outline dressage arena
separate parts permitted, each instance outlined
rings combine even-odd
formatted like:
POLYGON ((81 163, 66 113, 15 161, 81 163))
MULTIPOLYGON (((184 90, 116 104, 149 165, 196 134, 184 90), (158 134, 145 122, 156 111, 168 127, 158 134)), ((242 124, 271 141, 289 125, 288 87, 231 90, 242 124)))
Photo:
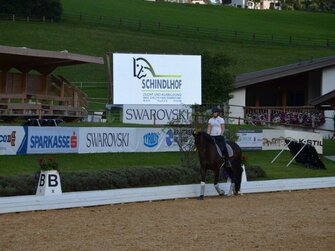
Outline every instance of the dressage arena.
POLYGON ((228 197, 207 197, 202 201, 194 199, 184 199, 134 203, 92 207, 18 213, 4 214, 0 215, 1 234, 0 239, 0 250, 173 250, 334 250, 335 244, 335 189, 331 188, 250 194, 228 197))

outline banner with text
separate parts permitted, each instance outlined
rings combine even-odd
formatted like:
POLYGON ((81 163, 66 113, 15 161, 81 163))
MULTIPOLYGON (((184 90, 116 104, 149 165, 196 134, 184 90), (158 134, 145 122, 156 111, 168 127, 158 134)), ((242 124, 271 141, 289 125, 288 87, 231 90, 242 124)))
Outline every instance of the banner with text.
POLYGON ((138 124, 158 125, 175 124, 190 124, 192 121, 192 107, 185 105, 123 105, 123 123, 138 124))
POLYGON ((249 150, 260 150, 262 149, 263 137, 263 131, 261 130, 240 130, 236 133, 238 137, 238 138, 236 142, 242 149, 249 150))
POLYGON ((316 151, 320 154, 324 153, 323 152, 323 139, 321 134, 316 133, 299 131, 287 130, 264 129, 263 132, 263 145, 262 149, 265 150, 280 150, 284 148, 285 144, 285 139, 292 140, 294 140, 300 143, 309 144, 315 147, 316 151))
MULTIPOLYGON (((0 126, 0 155, 31 154, 83 153, 114 152, 159 152, 180 151, 181 148, 186 151, 193 149, 194 137, 192 136, 193 128, 136 128, 114 127, 41 127, 0 126)), ((265 129, 263 130, 243 130, 237 132, 238 139, 236 143, 243 149, 258 150, 281 150, 285 145, 285 139, 294 140, 301 143, 310 144, 314 146, 319 154, 322 154, 323 140, 321 134, 300 131, 284 130, 275 130, 265 129)))
POLYGON ((121 127, 119 128, 115 127, 111 128, 91 127, 89 128, 79 128, 79 136, 80 134, 79 143, 79 153, 111 152, 156 152, 179 151, 179 147, 175 140, 175 134, 176 129, 154 128, 127 128, 121 127))
MULTIPOLYGON (((26 131, 28 129, 21 126, 0 126, 0 155, 15 155, 19 153, 17 152, 22 152, 23 145, 25 138, 27 134, 26 131)), ((26 150, 23 150, 24 154, 26 150)))
POLYGON ((27 144, 27 154, 43 154, 47 153, 51 154, 60 153, 78 153, 78 127, 29 127, 28 131, 27 144))
POLYGON ((164 55, 142 54, 125 54, 113 53, 113 104, 201 104, 201 56, 193 55, 164 55))

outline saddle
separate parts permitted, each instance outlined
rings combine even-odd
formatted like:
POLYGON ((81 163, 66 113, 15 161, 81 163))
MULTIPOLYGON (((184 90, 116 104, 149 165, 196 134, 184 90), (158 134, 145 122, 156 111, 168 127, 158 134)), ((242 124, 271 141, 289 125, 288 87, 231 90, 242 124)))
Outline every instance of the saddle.
MULTIPOLYGON (((232 157, 234 153, 233 154, 233 150, 232 147, 228 144, 226 142, 227 153, 228 151, 228 157, 232 157)), ((221 157, 223 157, 223 154, 221 150, 217 144, 215 143, 216 148, 218 153, 220 156, 221 157)))

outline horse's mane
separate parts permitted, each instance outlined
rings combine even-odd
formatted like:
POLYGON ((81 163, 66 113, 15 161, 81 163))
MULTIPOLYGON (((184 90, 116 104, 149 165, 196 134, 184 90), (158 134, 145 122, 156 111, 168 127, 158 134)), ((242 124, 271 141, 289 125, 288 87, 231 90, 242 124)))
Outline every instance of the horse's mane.
POLYGON ((204 132, 199 132, 199 135, 203 137, 206 141, 209 141, 207 142, 213 144, 213 139, 208 133, 204 132))

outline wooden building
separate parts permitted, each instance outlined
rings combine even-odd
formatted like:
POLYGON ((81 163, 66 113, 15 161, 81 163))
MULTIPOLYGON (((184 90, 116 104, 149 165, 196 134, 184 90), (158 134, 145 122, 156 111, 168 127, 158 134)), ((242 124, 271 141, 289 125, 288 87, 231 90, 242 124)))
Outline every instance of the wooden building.
MULTIPOLYGON (((313 59, 279 67, 248 73, 237 75, 235 82, 235 91, 232 93, 233 97, 229 102, 231 109, 231 116, 241 118, 246 121, 256 122, 273 122, 303 125, 314 128, 322 126, 326 123, 325 118, 333 116, 331 112, 325 112, 318 106, 311 101, 316 100, 329 92, 335 91, 335 56, 328 57, 313 59)), ((331 124, 329 128, 334 128, 331 124)))
MULTIPOLYGON (((334 110, 335 112, 335 90, 333 90, 311 101, 311 105, 312 105, 318 108, 318 109, 325 110, 334 110)), ((335 89, 335 86, 334 87, 335 89)))
POLYGON ((63 77, 59 75, 53 75, 52 72, 58 67, 89 63, 103 64, 103 58, 69 53, 66 51, 59 52, 16 47, 0 46, 0 120, 12 120, 18 118, 40 118, 59 118, 68 121, 78 120, 87 115, 86 105, 87 106, 86 94, 72 84, 63 77))

